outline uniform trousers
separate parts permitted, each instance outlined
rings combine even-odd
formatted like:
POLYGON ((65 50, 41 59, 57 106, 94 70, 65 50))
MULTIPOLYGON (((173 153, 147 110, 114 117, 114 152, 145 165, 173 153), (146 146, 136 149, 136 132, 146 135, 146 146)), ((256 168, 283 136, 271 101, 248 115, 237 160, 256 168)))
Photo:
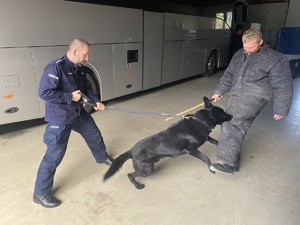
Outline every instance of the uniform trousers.
POLYGON ((268 101, 264 99, 254 96, 243 95, 239 96, 232 96, 229 100, 228 104, 225 111, 233 116, 232 121, 224 122, 221 127, 221 132, 218 144, 217 151, 217 159, 231 166, 239 166, 240 155, 244 141, 246 135, 250 127, 257 116, 267 103, 268 101))
POLYGON ((49 123, 46 128, 44 135, 44 142, 47 146, 46 152, 40 164, 37 174, 34 191, 35 195, 47 195, 51 193, 53 187, 54 177, 57 168, 61 162, 66 152, 67 146, 71 131, 73 130, 81 134, 91 151, 97 163, 101 163, 107 159, 106 147, 101 133, 96 124, 93 118, 89 114, 85 113, 81 113, 81 117, 79 117, 71 124, 67 124, 49 123))

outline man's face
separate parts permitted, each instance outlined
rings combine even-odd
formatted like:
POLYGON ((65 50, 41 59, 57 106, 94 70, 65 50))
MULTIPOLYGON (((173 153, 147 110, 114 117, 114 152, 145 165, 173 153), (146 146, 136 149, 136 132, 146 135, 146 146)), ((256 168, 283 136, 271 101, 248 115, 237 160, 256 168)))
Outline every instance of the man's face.
POLYGON ((257 52, 258 52, 261 47, 261 45, 263 42, 263 40, 260 40, 258 43, 257 40, 250 40, 250 41, 243 43, 243 46, 244 50, 248 55, 253 54, 257 52))
POLYGON ((76 58, 77 64, 83 65, 82 64, 88 61, 89 53, 89 46, 85 45, 81 48, 83 49, 77 50, 77 51, 75 55, 76 55, 76 58))

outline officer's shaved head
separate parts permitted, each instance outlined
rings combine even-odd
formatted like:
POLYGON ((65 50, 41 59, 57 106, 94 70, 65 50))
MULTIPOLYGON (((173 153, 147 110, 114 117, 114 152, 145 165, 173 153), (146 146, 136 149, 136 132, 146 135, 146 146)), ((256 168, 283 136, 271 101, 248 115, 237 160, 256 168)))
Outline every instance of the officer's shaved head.
POLYGON ((68 51, 71 51, 75 49, 80 49, 85 45, 89 47, 90 47, 90 45, 86 40, 78 38, 76 38, 72 40, 69 45, 68 51))
POLYGON ((67 54, 67 56, 73 63, 81 65, 82 64, 88 61, 88 57, 90 45, 88 42, 83 39, 77 38, 75 38, 70 42, 67 54))

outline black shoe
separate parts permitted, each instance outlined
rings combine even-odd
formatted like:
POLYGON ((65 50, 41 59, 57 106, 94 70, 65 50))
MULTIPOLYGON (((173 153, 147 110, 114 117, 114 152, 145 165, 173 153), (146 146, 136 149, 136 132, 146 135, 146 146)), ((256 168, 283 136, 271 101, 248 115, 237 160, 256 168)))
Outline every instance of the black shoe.
POLYGON ((102 164, 104 164, 108 166, 111 166, 113 161, 113 159, 108 155, 107 154, 107 159, 102 162, 102 164))
POLYGON ((231 166, 225 163, 215 163, 217 164, 213 164, 210 166, 210 170, 217 172, 220 172, 233 174, 234 172, 238 172, 239 170, 239 166, 231 166))
POLYGON ((240 166, 239 165, 235 165, 233 168, 233 172, 239 172, 240 166))
POLYGON ((33 201, 38 204, 40 204, 44 207, 48 208, 52 208, 56 207, 61 204, 61 201, 56 198, 52 195, 44 195, 46 196, 40 195, 35 195, 34 193, 33 197, 33 201))

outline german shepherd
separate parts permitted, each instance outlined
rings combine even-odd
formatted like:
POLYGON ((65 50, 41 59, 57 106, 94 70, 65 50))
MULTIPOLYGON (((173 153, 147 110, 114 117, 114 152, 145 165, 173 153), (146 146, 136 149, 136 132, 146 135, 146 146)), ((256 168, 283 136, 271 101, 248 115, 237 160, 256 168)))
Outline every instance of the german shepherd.
MULTIPOLYGON (((128 159, 132 159, 133 162, 134 172, 127 174, 129 179, 137 189, 143 189, 145 185, 136 181, 135 177, 145 177, 151 175, 154 169, 154 164, 164 157, 174 157, 185 154, 191 155, 203 161, 210 167, 211 163, 210 159, 204 154, 197 149, 207 141, 213 144, 217 145, 218 141, 210 137, 209 134, 216 125, 221 125, 223 122, 232 120, 232 115, 226 114, 222 108, 212 105, 210 101, 207 97, 203 97, 205 107, 199 110, 194 114, 188 114, 176 123, 167 128, 167 129, 152 135, 138 142, 129 150, 116 158, 105 175, 103 180, 107 179, 117 172, 128 159)), ((213 173, 216 172, 209 170, 213 173)))

